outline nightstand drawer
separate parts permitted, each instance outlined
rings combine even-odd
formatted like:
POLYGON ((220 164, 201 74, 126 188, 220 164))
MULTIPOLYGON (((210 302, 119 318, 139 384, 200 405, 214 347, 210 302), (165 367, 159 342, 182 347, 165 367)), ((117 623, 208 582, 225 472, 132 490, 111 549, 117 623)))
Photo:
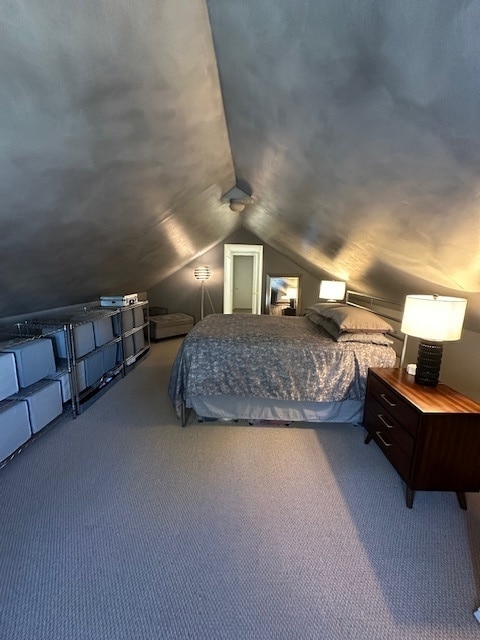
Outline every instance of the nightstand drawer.
POLYGON ((401 425, 407 429, 414 438, 417 433, 419 421, 419 413, 408 402, 388 386, 374 376, 369 376, 367 393, 369 397, 371 396, 390 414, 397 424, 401 425))
POLYGON ((412 456, 408 455, 393 437, 391 437, 391 432, 386 428, 375 428, 374 424, 376 416, 371 414, 367 408, 365 415, 365 423, 369 433, 374 440, 404 481, 408 483, 410 479, 412 463, 412 456))
POLYGON ((383 434, 386 441, 397 444, 404 452, 407 456, 412 457, 414 448, 414 440, 410 433, 388 412, 385 409, 375 398, 368 396, 365 408, 365 424, 369 431, 372 435, 378 431, 383 434))

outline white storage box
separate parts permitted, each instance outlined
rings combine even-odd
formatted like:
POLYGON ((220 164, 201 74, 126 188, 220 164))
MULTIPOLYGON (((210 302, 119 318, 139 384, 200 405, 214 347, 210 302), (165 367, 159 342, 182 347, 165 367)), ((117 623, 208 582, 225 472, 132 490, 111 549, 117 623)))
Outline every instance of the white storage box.
POLYGON ((17 392, 19 388, 18 384, 15 361, 13 353, 0 353, 0 401, 17 392))
POLYGON ((103 356, 102 351, 97 351, 89 355, 84 359, 85 369, 85 378, 87 387, 90 387, 96 384, 102 377, 104 372, 103 367, 103 356))
POLYGON ((136 307, 132 309, 133 313, 133 317, 134 327, 141 327, 144 323, 145 322, 144 315, 144 307, 140 306, 141 307, 136 307))
MULTIPOLYGON (((77 358, 81 357, 95 349, 95 343, 94 328, 92 322, 87 322, 73 326, 73 333, 75 348, 75 355, 77 358)), ((55 354, 57 358, 66 359, 67 355, 66 336, 64 331, 61 329, 52 333, 48 330, 48 335, 52 338, 54 346, 55 354)))
POLYGON ((132 357, 135 353, 135 347, 133 335, 129 335, 131 336, 126 336, 123 340, 124 359, 126 360, 132 357))
POLYGON ((71 398, 70 375, 68 371, 64 370, 50 375, 46 378, 50 380, 55 380, 60 383, 62 398, 62 402, 64 403, 68 402, 71 398))
POLYGON ((28 411, 32 433, 36 433, 42 429, 62 413, 63 409, 60 382, 56 381, 42 380, 19 392, 14 398, 25 401, 28 406, 28 411))
POLYGON ((140 331, 136 331, 134 334, 133 333, 135 354, 136 354, 145 348, 145 340, 143 332, 143 330, 138 330, 140 331))
POLYGON ((13 342, 10 344, 1 344, 0 351, 5 352, 13 353, 15 360, 18 381, 19 387, 24 388, 29 386, 56 371, 56 367, 52 341, 48 338, 40 338, 21 342, 13 342))
POLYGON ((76 362, 75 366, 75 370, 77 383, 77 390, 80 392, 86 389, 87 385, 86 380, 86 371, 84 359, 76 362))
POLYGON ((102 350, 103 364, 103 373, 106 373, 111 370, 114 369, 117 363, 117 343, 109 346, 102 350))
POLYGON ((23 401, 8 401, 0 402, 0 461, 4 460, 12 454, 31 437, 31 431, 27 403, 23 401))
POLYGON ((75 354, 77 358, 79 358, 95 349, 95 342, 93 324, 92 322, 85 322, 85 323, 73 326, 73 332, 75 347, 75 354))
POLYGON ((120 295, 104 296, 100 296, 100 302, 101 306, 108 307, 119 307, 128 306, 134 304, 138 302, 138 294, 137 293, 133 294, 120 295))
POLYGON ((122 312, 121 315, 121 331, 126 332, 130 331, 135 327, 135 322, 134 309, 129 309, 122 312))
POLYGON ((113 325, 111 316, 106 316, 108 317, 98 318, 93 320, 94 337, 95 341, 95 346, 98 347, 102 346, 113 340, 114 335, 113 332, 113 325))

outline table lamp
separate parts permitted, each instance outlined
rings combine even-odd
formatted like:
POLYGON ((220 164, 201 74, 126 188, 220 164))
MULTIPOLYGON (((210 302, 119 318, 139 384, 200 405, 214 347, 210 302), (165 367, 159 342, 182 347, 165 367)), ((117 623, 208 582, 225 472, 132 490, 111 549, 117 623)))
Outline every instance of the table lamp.
POLYGON ((438 382, 443 350, 443 342, 460 340, 461 336, 467 301, 463 298, 434 295, 406 295, 404 311, 400 330, 406 335, 420 338, 415 377, 415 382, 420 385, 427 386, 436 386, 438 382))
POLYGON ((319 294, 319 298, 323 299, 327 299, 328 302, 335 302, 339 300, 343 300, 344 296, 345 296, 346 284, 344 281, 327 280, 322 280, 320 286, 319 294))

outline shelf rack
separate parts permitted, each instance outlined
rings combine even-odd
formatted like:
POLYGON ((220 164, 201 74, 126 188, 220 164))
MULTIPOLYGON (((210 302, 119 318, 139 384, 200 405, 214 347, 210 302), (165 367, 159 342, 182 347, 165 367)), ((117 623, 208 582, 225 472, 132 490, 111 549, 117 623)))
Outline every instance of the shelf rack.
POLYGON ((53 312, 16 323, 0 326, 0 342, 9 341, 21 341, 43 337, 57 338, 60 331, 63 337, 60 353, 56 353, 57 374, 67 373, 70 387, 70 406, 74 418, 81 413, 84 405, 119 375, 123 377, 127 374, 128 368, 146 354, 150 347, 150 340, 148 315, 148 301, 141 301, 126 307, 103 307, 97 304, 77 305, 63 309, 57 313, 53 312), (101 344, 84 352, 77 347, 76 336, 82 326, 110 317, 112 324, 112 338, 101 344), (115 346, 117 348, 114 366, 110 367, 96 380, 84 385, 83 380, 86 376, 84 363, 95 354, 100 354, 115 346), (127 349, 127 341, 131 337, 135 346, 134 336, 141 332, 142 338, 140 348, 127 349), (141 310, 142 315, 141 322, 136 323, 136 310, 141 310), (132 314, 132 326, 124 321, 128 313, 132 314), (84 373, 80 372, 83 367, 84 373))

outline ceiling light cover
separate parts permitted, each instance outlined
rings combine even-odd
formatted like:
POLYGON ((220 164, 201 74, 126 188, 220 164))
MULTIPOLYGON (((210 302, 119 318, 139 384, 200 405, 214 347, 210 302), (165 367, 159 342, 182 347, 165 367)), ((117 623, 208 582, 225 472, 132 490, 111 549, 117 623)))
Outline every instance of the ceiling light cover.
POLYGON ((246 204, 240 201, 232 200, 230 202, 230 209, 233 211, 238 212, 242 212, 245 208, 246 204))

